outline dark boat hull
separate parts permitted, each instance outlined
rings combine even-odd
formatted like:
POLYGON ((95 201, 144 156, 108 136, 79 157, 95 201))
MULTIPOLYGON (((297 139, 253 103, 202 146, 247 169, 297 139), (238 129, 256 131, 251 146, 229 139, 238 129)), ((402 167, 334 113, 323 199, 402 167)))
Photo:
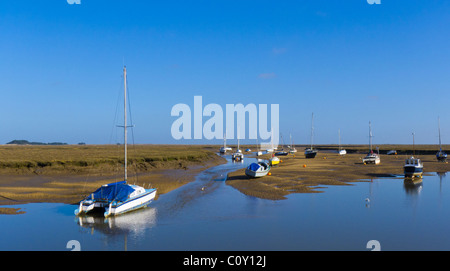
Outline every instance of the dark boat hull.
POLYGON ((408 166, 404 166, 404 173, 405 177, 421 177, 423 173, 423 167, 408 166))
POLYGON ((317 154, 317 151, 306 151, 305 154, 305 158, 310 159, 315 158, 317 154))
POLYGON ((437 160, 443 162, 445 162, 447 159, 447 154, 444 152, 441 151, 437 153, 436 156, 437 160))

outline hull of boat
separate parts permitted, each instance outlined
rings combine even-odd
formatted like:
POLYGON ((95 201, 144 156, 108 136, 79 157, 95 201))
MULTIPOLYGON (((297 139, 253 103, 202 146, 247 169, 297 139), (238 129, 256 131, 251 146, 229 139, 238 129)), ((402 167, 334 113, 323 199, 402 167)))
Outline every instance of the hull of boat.
POLYGON ((307 151, 309 152, 305 152, 305 158, 310 159, 315 158, 317 154, 317 152, 315 151, 307 151))
POLYGON ((380 162, 380 158, 378 157, 366 157, 363 159, 363 163, 366 164, 379 164, 380 162))
POLYGON ((104 213, 105 217, 118 215, 121 214, 145 207, 152 202, 156 195, 156 189, 148 189, 146 193, 142 195, 140 195, 127 201, 115 204, 112 203, 109 208, 106 209, 104 213))
POLYGON ((277 156, 286 156, 290 153, 286 152, 278 152, 274 154, 277 156))
POLYGON ((75 215, 82 215, 90 213, 100 212, 104 212, 105 209, 108 205, 108 203, 104 202, 88 201, 84 201, 80 203, 79 208, 75 210, 75 215))
POLYGON ((339 153, 339 155, 346 155, 347 154, 346 150, 340 150, 339 153))
POLYGON ((243 161, 244 157, 242 154, 233 154, 232 156, 232 160, 238 162, 239 162, 243 161))
POLYGON ((270 170, 271 169, 269 169, 262 171, 253 171, 249 169, 246 169, 245 174, 250 177, 253 178, 258 178, 266 176, 270 170))
POLYGON ((404 173, 405 177, 421 177, 423 173, 423 167, 409 166, 404 166, 404 173))
POLYGON ((437 160, 443 162, 445 162, 447 159, 447 154, 442 152, 438 152, 436 155, 437 160))

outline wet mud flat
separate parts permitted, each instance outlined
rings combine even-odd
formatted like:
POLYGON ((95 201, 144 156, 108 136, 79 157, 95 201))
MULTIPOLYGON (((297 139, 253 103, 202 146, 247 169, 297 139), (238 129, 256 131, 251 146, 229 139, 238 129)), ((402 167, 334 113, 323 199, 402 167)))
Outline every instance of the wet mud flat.
MULTIPOLYGON (((122 181, 123 177, 123 165, 120 165, 120 158, 113 158, 117 155, 121 156, 121 149, 116 146, 65 146, 61 147, 35 146, 1 146, 4 155, 0 155, 0 207, 0 214, 19 214, 23 211, 16 209, 12 205, 31 203, 55 203, 76 204, 90 193, 104 184, 122 181)), ((211 167, 226 163, 225 159, 200 146, 189 147, 180 146, 143 145, 136 148, 137 155, 133 155, 133 150, 130 151, 131 155, 128 168, 128 183, 140 185, 146 188, 153 187, 158 189, 158 195, 164 194, 194 180, 198 173, 211 167)))
MULTIPOLYGON (((380 155, 381 159, 381 163, 377 165, 366 165, 362 162, 362 158, 367 154, 363 153, 353 153, 341 156, 334 152, 319 152, 315 159, 306 159, 302 152, 299 152, 294 155, 280 156, 282 162, 271 169, 271 176, 266 176, 262 178, 253 179, 249 178, 245 175, 245 169, 241 169, 228 174, 227 184, 247 195, 265 199, 276 200, 281 200, 286 199, 286 196, 293 193, 320 193, 325 192, 327 186, 336 185, 351 185, 355 182, 363 182, 385 177, 394 177, 403 178, 403 165, 408 155, 380 155)), ((424 164, 424 175, 450 171, 450 164, 437 161, 435 155, 418 155, 424 164)), ((270 159, 271 155, 267 154, 257 158, 261 159, 270 159)))

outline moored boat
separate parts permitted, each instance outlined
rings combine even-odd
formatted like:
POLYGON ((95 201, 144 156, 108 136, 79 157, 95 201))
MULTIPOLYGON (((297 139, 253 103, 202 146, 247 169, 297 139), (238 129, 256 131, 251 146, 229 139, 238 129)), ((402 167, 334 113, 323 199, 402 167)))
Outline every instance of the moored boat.
POLYGON ((438 118, 439 137, 439 142, 440 150, 436 153, 436 157, 438 161, 442 162, 446 162, 447 158, 447 154, 442 150, 441 138, 440 131, 440 118, 438 118))
POLYGON ((421 160, 417 158, 414 158, 414 156, 411 156, 411 157, 405 160, 404 171, 404 173, 405 177, 410 178, 418 177, 422 177, 423 171, 423 164, 421 160))
POLYGON ((395 150, 391 150, 387 152, 387 155, 397 155, 397 151, 395 150))
POLYGON ((232 154, 232 160, 236 162, 242 162, 244 160, 244 156, 241 150, 240 151, 239 139, 238 137, 238 144, 236 152, 232 154))
POLYGON ((127 82, 126 67, 124 67, 124 127, 124 140, 124 180, 119 182, 103 185, 79 203, 79 207, 75 211, 75 215, 81 215, 96 211, 97 210, 103 211, 104 217, 112 216, 128 212, 136 209, 145 207, 152 202, 156 195, 156 189, 146 189, 137 185, 131 185, 127 183, 127 128, 132 127, 133 126, 127 126, 127 82))
POLYGON ((421 178, 423 173, 423 164, 421 160, 417 158, 414 158, 415 152, 415 138, 414 140, 415 135, 416 134, 412 133, 413 139, 413 156, 405 160, 404 171, 405 178, 413 178, 417 177, 421 178))
POLYGON ((378 153, 374 153, 372 147, 372 136, 373 138, 371 127, 371 122, 369 122, 369 146, 370 150, 368 154, 363 158, 363 163, 366 164, 379 164, 381 161, 380 157, 378 153))
POLYGON ((341 142, 340 129, 338 130, 339 138, 339 152, 338 150, 339 155, 340 155, 342 156, 347 154, 346 150, 341 148, 341 142))
POLYGON ((314 124, 313 126, 314 120, 314 113, 312 113, 311 130, 311 144, 310 148, 306 149, 305 152, 305 158, 310 159, 311 159, 315 158, 318 152, 317 150, 313 149, 313 145, 314 129, 314 124))
POLYGON ((270 159, 270 164, 271 166, 278 165, 280 163, 280 159, 278 157, 274 156, 270 159))
POLYGON ((260 162, 256 163, 253 163, 248 166, 245 171, 245 174, 250 177, 253 178, 257 178, 266 176, 269 172, 271 167, 270 166, 268 163, 264 162, 260 162))

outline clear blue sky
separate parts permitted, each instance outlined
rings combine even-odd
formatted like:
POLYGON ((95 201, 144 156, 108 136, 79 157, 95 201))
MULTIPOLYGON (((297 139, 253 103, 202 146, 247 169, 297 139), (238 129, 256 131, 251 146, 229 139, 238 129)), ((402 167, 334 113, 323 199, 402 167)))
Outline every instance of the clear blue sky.
POLYGON ((229 1, 213 0, 203 1, 81 0, 81 5, 69 5, 66 0, 1 0, 0 5, 0 145, 17 138, 33 141, 99 144, 120 142, 121 131, 113 128, 118 96, 122 88, 122 65, 127 65, 136 143, 221 143, 221 141, 174 141, 169 130, 175 118, 170 116, 171 107, 179 103, 189 104, 193 108, 194 95, 203 95, 203 104, 218 103, 225 109, 225 104, 280 104, 280 130, 285 140, 292 134, 297 144, 309 144, 311 113, 315 114, 315 143, 338 143, 338 129, 342 129, 342 143, 368 143, 368 121, 372 122, 375 144, 412 142, 411 132, 416 132, 416 143, 434 144, 438 142, 437 119, 440 115, 443 144, 450 144, 450 0, 382 0, 382 5, 369 5, 366 0, 229 1))

